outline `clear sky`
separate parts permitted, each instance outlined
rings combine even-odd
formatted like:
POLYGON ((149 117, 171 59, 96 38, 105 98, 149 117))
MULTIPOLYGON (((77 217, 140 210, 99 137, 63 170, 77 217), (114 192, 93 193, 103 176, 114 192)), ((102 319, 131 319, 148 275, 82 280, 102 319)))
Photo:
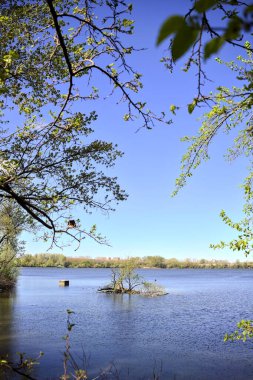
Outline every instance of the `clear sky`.
MULTIPOLYGON (((133 17, 135 21, 135 31, 131 42, 134 46, 147 49, 130 57, 130 61, 143 75, 144 88, 140 98, 148 102, 150 108, 156 112, 165 111, 169 117, 173 116, 173 124, 169 125, 158 124, 150 131, 143 129, 136 133, 140 123, 126 123, 121 119, 126 111, 124 104, 116 105, 117 96, 84 105, 89 110, 95 109, 100 117, 94 127, 96 137, 117 143, 124 156, 118 160, 112 173, 118 177, 120 185, 130 194, 128 200, 117 206, 115 212, 105 216, 99 211, 89 215, 83 213, 81 208, 75 212, 81 218, 84 228, 96 223, 99 231, 108 238, 112 247, 101 246, 88 239, 83 241, 78 251, 74 252, 75 246, 68 247, 62 251, 53 248, 52 252, 78 256, 103 256, 118 257, 156 255, 181 259, 190 258, 225 259, 229 260, 244 259, 244 255, 227 251, 212 251, 208 244, 233 238, 233 232, 219 219, 219 213, 223 208, 233 217, 240 217, 243 203, 243 195, 239 185, 242 181, 246 170, 247 162, 241 159, 231 164, 226 163, 223 156, 231 139, 226 135, 220 135, 211 149, 211 160, 200 167, 184 189, 174 198, 170 197, 180 166, 180 159, 186 148, 185 144, 180 142, 180 136, 195 134, 200 124, 198 117, 202 114, 198 111, 189 116, 184 106, 191 102, 196 90, 196 78, 193 72, 187 73, 182 72, 183 60, 179 62, 174 73, 170 74, 160 62, 166 47, 166 43, 157 49, 155 42, 161 23, 170 15, 187 11, 190 1, 182 0, 177 2, 165 0, 147 1, 133 0, 133 17), (176 116, 170 115, 169 108, 171 104, 181 105, 182 109, 176 116)), ((214 81, 207 84, 208 89, 214 89, 217 84, 234 85, 234 79, 229 70, 220 66, 211 59, 207 66, 209 77, 214 81)), ((45 252, 49 246, 33 241, 32 236, 24 235, 27 242, 26 250, 30 253, 45 252)), ((234 48, 224 48, 219 56, 225 59, 233 59, 238 53, 234 48)), ((102 91, 105 83, 101 78, 102 91)))

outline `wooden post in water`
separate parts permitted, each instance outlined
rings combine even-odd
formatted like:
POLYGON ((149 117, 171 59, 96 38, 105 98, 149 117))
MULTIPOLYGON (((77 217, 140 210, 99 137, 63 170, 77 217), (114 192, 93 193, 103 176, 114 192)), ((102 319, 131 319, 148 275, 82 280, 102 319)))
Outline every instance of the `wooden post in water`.
POLYGON ((60 286, 64 287, 69 286, 69 280, 59 280, 59 286, 60 286))

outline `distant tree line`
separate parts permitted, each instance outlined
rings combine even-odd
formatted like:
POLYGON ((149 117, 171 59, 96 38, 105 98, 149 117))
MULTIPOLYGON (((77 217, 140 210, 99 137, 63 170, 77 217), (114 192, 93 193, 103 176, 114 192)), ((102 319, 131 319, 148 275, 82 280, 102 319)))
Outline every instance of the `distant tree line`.
MULTIPOLYGON (((82 257, 67 257, 62 254, 56 254, 43 253, 34 255, 30 254, 24 255, 17 260, 17 265, 20 267, 37 267, 84 268, 119 268, 125 265, 128 259, 114 259, 100 258, 98 259, 82 257)), ((202 268, 206 269, 219 268, 253 268, 253 262, 248 261, 244 262, 237 261, 232 263, 225 260, 208 260, 204 259, 196 260, 191 259, 179 260, 172 258, 167 259, 160 256, 146 256, 141 258, 137 257, 132 258, 136 268, 202 268)))

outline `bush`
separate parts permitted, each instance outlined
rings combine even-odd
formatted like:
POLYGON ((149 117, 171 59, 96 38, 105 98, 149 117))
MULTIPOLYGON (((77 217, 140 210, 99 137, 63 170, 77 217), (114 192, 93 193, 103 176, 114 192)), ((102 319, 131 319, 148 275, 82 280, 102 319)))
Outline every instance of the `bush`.
POLYGON ((141 290, 140 289, 141 294, 148 296, 152 296, 150 297, 157 296, 161 296, 167 294, 167 293, 164 287, 155 283, 147 282, 143 282, 141 290))

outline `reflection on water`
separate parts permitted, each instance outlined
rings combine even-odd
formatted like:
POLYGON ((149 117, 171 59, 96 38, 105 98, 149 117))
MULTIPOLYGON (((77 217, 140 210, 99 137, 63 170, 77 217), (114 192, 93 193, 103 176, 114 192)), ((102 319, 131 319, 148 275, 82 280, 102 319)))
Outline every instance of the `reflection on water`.
POLYGON ((0 293, 0 355, 11 354, 12 341, 13 311, 13 306, 14 308, 16 294, 15 291, 0 293))
POLYGON ((70 309, 76 312, 72 317, 75 325, 71 333, 71 345, 73 353, 80 363, 89 357, 89 376, 97 375, 101 369, 109 369, 112 362, 120 373, 120 379, 152 379, 153 368, 158 373, 162 369, 160 379, 195 380, 213 380, 226 379, 245 380, 253 378, 252 359, 252 343, 230 343, 224 344, 223 339, 224 333, 233 331, 237 321, 243 318, 252 318, 253 310, 253 271, 243 270, 143 270, 139 272, 148 281, 155 280, 169 290, 170 295, 163 297, 146 298, 138 295, 103 294, 96 292, 97 288, 107 282, 110 277, 110 269, 61 269, 27 268, 21 271, 16 293, 9 296, 0 295, 0 350, 12 353, 19 351, 35 357, 41 350, 46 353, 37 372, 38 379, 55 379, 62 373, 64 344, 62 337, 66 334, 66 310, 70 309), (70 279, 70 288, 58 287, 58 279, 70 279))
POLYGON ((123 297, 122 294, 107 294, 109 301, 109 302, 113 304, 115 308, 119 307, 126 310, 131 311, 133 304, 133 296, 129 295, 131 294, 125 294, 123 297))

